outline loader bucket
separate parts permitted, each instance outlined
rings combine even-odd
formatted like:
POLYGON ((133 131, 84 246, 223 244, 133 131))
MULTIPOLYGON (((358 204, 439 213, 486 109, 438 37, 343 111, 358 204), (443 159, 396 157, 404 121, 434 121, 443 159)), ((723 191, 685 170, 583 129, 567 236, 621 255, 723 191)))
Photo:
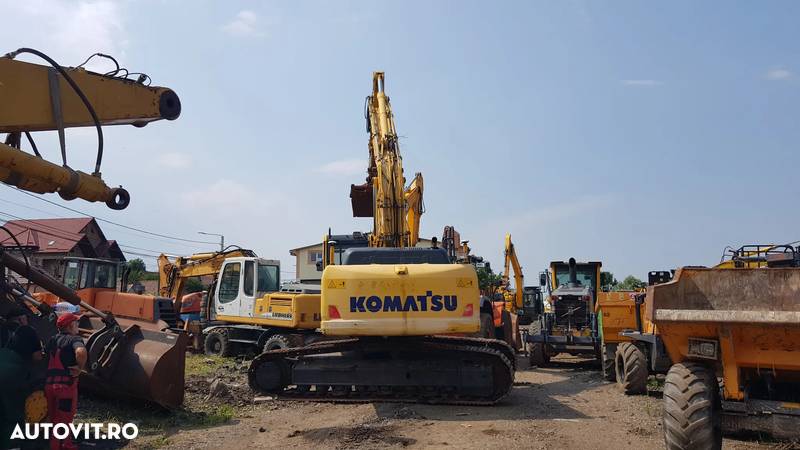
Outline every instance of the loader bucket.
POLYGON ((83 335, 88 335, 87 348, 89 355, 88 373, 81 379, 82 387, 108 396, 138 399, 158 404, 166 408, 175 408, 183 403, 184 389, 185 355, 188 339, 187 334, 151 330, 133 320, 117 319, 114 327, 107 326, 99 317, 83 317, 79 325, 83 335))

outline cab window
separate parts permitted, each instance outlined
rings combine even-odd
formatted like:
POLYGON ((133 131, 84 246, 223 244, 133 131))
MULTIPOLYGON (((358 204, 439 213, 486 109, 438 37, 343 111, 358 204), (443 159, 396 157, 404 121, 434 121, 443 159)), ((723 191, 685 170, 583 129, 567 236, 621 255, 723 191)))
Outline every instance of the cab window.
POLYGON ((254 275, 255 265, 253 261, 246 261, 245 264, 244 285, 243 287, 244 295, 249 296, 247 297, 253 296, 254 290, 254 275))
POLYGON ((228 303, 234 300, 238 297, 239 289, 241 267, 241 263, 235 262, 237 263, 231 263, 226 265, 223 272, 219 290, 219 303, 228 303))
POLYGON ((278 275, 279 267, 274 265, 259 264, 257 278, 258 286, 257 288, 258 292, 275 292, 279 290, 279 279, 278 275))
POLYGON ((64 277, 64 284, 73 290, 78 289, 79 270, 79 266, 78 262, 74 261, 68 261, 66 265, 64 277))
POLYGON ((95 266, 94 282, 93 287, 100 288, 116 288, 116 267, 110 264, 99 264, 95 266))

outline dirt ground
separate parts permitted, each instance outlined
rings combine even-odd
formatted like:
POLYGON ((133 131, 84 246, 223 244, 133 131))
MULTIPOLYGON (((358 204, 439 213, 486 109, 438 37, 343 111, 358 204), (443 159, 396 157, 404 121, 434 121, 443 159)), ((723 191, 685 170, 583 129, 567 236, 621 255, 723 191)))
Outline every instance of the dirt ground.
MULTIPOLYGON (((194 366, 200 365, 200 373, 194 368, 187 383, 187 396, 185 410, 167 415, 155 412, 141 423, 140 437, 131 442, 120 442, 109 447, 100 443, 84 443, 83 448, 175 449, 260 448, 321 448, 325 449, 394 447, 459 448, 577 448, 620 449, 663 448, 660 393, 656 390, 648 396, 626 397, 613 384, 603 381, 592 362, 568 356, 555 358, 551 367, 530 369, 522 357, 513 390, 505 400, 493 407, 476 407, 388 404, 336 404, 258 399, 255 404, 244 378, 245 362, 226 361, 220 365, 201 356, 194 356, 194 366), (210 381, 221 376, 224 386, 216 386, 216 396, 209 397, 210 381), (214 369, 201 370, 206 363, 214 369)), ((795 448, 791 445, 727 439, 723 446, 734 449, 795 448)), ((148 413, 141 411, 122 415, 140 416, 148 413)), ((103 403, 94 403, 94 408, 104 408, 103 403)), ((115 418, 125 420, 117 413, 115 418)))

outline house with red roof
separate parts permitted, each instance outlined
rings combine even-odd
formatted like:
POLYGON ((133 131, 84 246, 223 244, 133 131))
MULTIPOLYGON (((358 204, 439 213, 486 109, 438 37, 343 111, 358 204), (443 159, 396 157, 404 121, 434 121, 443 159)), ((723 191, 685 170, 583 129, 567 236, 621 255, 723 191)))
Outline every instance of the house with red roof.
POLYGON ((8 221, 3 225, 14 235, 14 239, 5 233, 0 234, 0 245, 7 248, 12 247, 16 248, 18 244, 22 246, 32 264, 37 266, 59 279, 63 271, 63 261, 66 256, 77 257, 98 258, 119 261, 125 261, 125 257, 116 241, 107 239, 95 219, 88 217, 78 218, 34 219, 8 221))

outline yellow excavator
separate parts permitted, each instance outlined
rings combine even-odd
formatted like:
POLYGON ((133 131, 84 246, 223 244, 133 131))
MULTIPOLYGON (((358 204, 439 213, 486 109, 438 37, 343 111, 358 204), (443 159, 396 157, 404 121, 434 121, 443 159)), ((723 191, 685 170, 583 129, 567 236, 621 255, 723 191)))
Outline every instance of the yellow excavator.
MULTIPOLYGON (((250 386, 256 391, 277 394, 282 398, 318 401, 394 401, 485 405, 496 403, 507 395, 513 383, 515 358, 513 349, 502 341, 467 337, 479 330, 479 292, 476 272, 472 264, 452 264, 444 248, 412 248, 418 237, 418 222, 409 219, 410 197, 407 193, 392 110, 384 89, 384 73, 374 72, 372 92, 365 103, 370 155, 367 184, 350 189, 354 216, 374 217, 374 229, 367 239, 368 247, 356 242, 341 243, 326 236, 321 285, 321 333, 343 339, 315 343, 304 347, 265 352, 254 359, 248 373, 250 386)), ((421 176, 416 175, 417 187, 421 206, 422 190, 421 176)))
POLYGON ((522 344, 519 332, 519 318, 524 314, 524 276, 510 234, 506 234, 504 252, 504 267, 499 288, 493 294, 495 298, 482 297, 480 310, 481 314, 481 336, 490 337, 503 340, 516 349, 520 349, 522 344), (510 288, 511 270, 513 269, 515 288, 510 288))
MULTIPOLYGON (((119 67, 102 75, 81 68, 63 67, 41 51, 28 48, 21 48, 0 58, 0 133, 8 133, 0 147, 0 181, 26 191, 37 193, 57 193, 66 200, 78 198, 93 202, 100 201, 117 210, 127 207, 131 198, 125 189, 109 187, 101 178, 100 168, 103 154, 103 125, 130 124, 139 127, 160 119, 175 120, 181 113, 180 99, 171 89, 148 86, 149 77, 142 75, 130 80, 127 70, 119 67), (67 161, 65 128, 95 126, 98 136, 98 146, 95 166, 91 174, 70 168, 67 161), (62 164, 49 163, 40 152, 31 133, 39 131, 58 131, 62 164), (48 62, 47 66, 20 61, 15 58, 22 54, 34 55, 48 62), (33 153, 21 150, 24 136, 33 153)), ((79 322, 80 332, 85 337, 89 358, 87 372, 81 376, 81 386, 121 397, 132 397, 152 401, 167 407, 175 407, 183 402, 186 335, 153 329, 153 324, 138 320, 116 319, 115 314, 87 302, 76 291, 32 265, 23 254, 28 248, 16 245, 0 248, 0 262, 4 275, 0 281, 0 316, 12 308, 23 306, 30 312, 29 321, 43 340, 55 334, 55 314, 48 303, 38 300, 27 291, 24 280, 31 282, 55 295, 59 299, 82 307, 85 312, 79 322), (12 272, 24 279, 17 282, 12 272)), ((39 420, 47 409, 40 391, 34 391, 28 404, 28 420, 39 420)), ((45 366, 36 366, 33 371, 35 380, 43 381, 45 366)), ((98 266, 89 264, 86 279, 98 266)), ((87 286, 94 293, 97 286, 87 286)))

